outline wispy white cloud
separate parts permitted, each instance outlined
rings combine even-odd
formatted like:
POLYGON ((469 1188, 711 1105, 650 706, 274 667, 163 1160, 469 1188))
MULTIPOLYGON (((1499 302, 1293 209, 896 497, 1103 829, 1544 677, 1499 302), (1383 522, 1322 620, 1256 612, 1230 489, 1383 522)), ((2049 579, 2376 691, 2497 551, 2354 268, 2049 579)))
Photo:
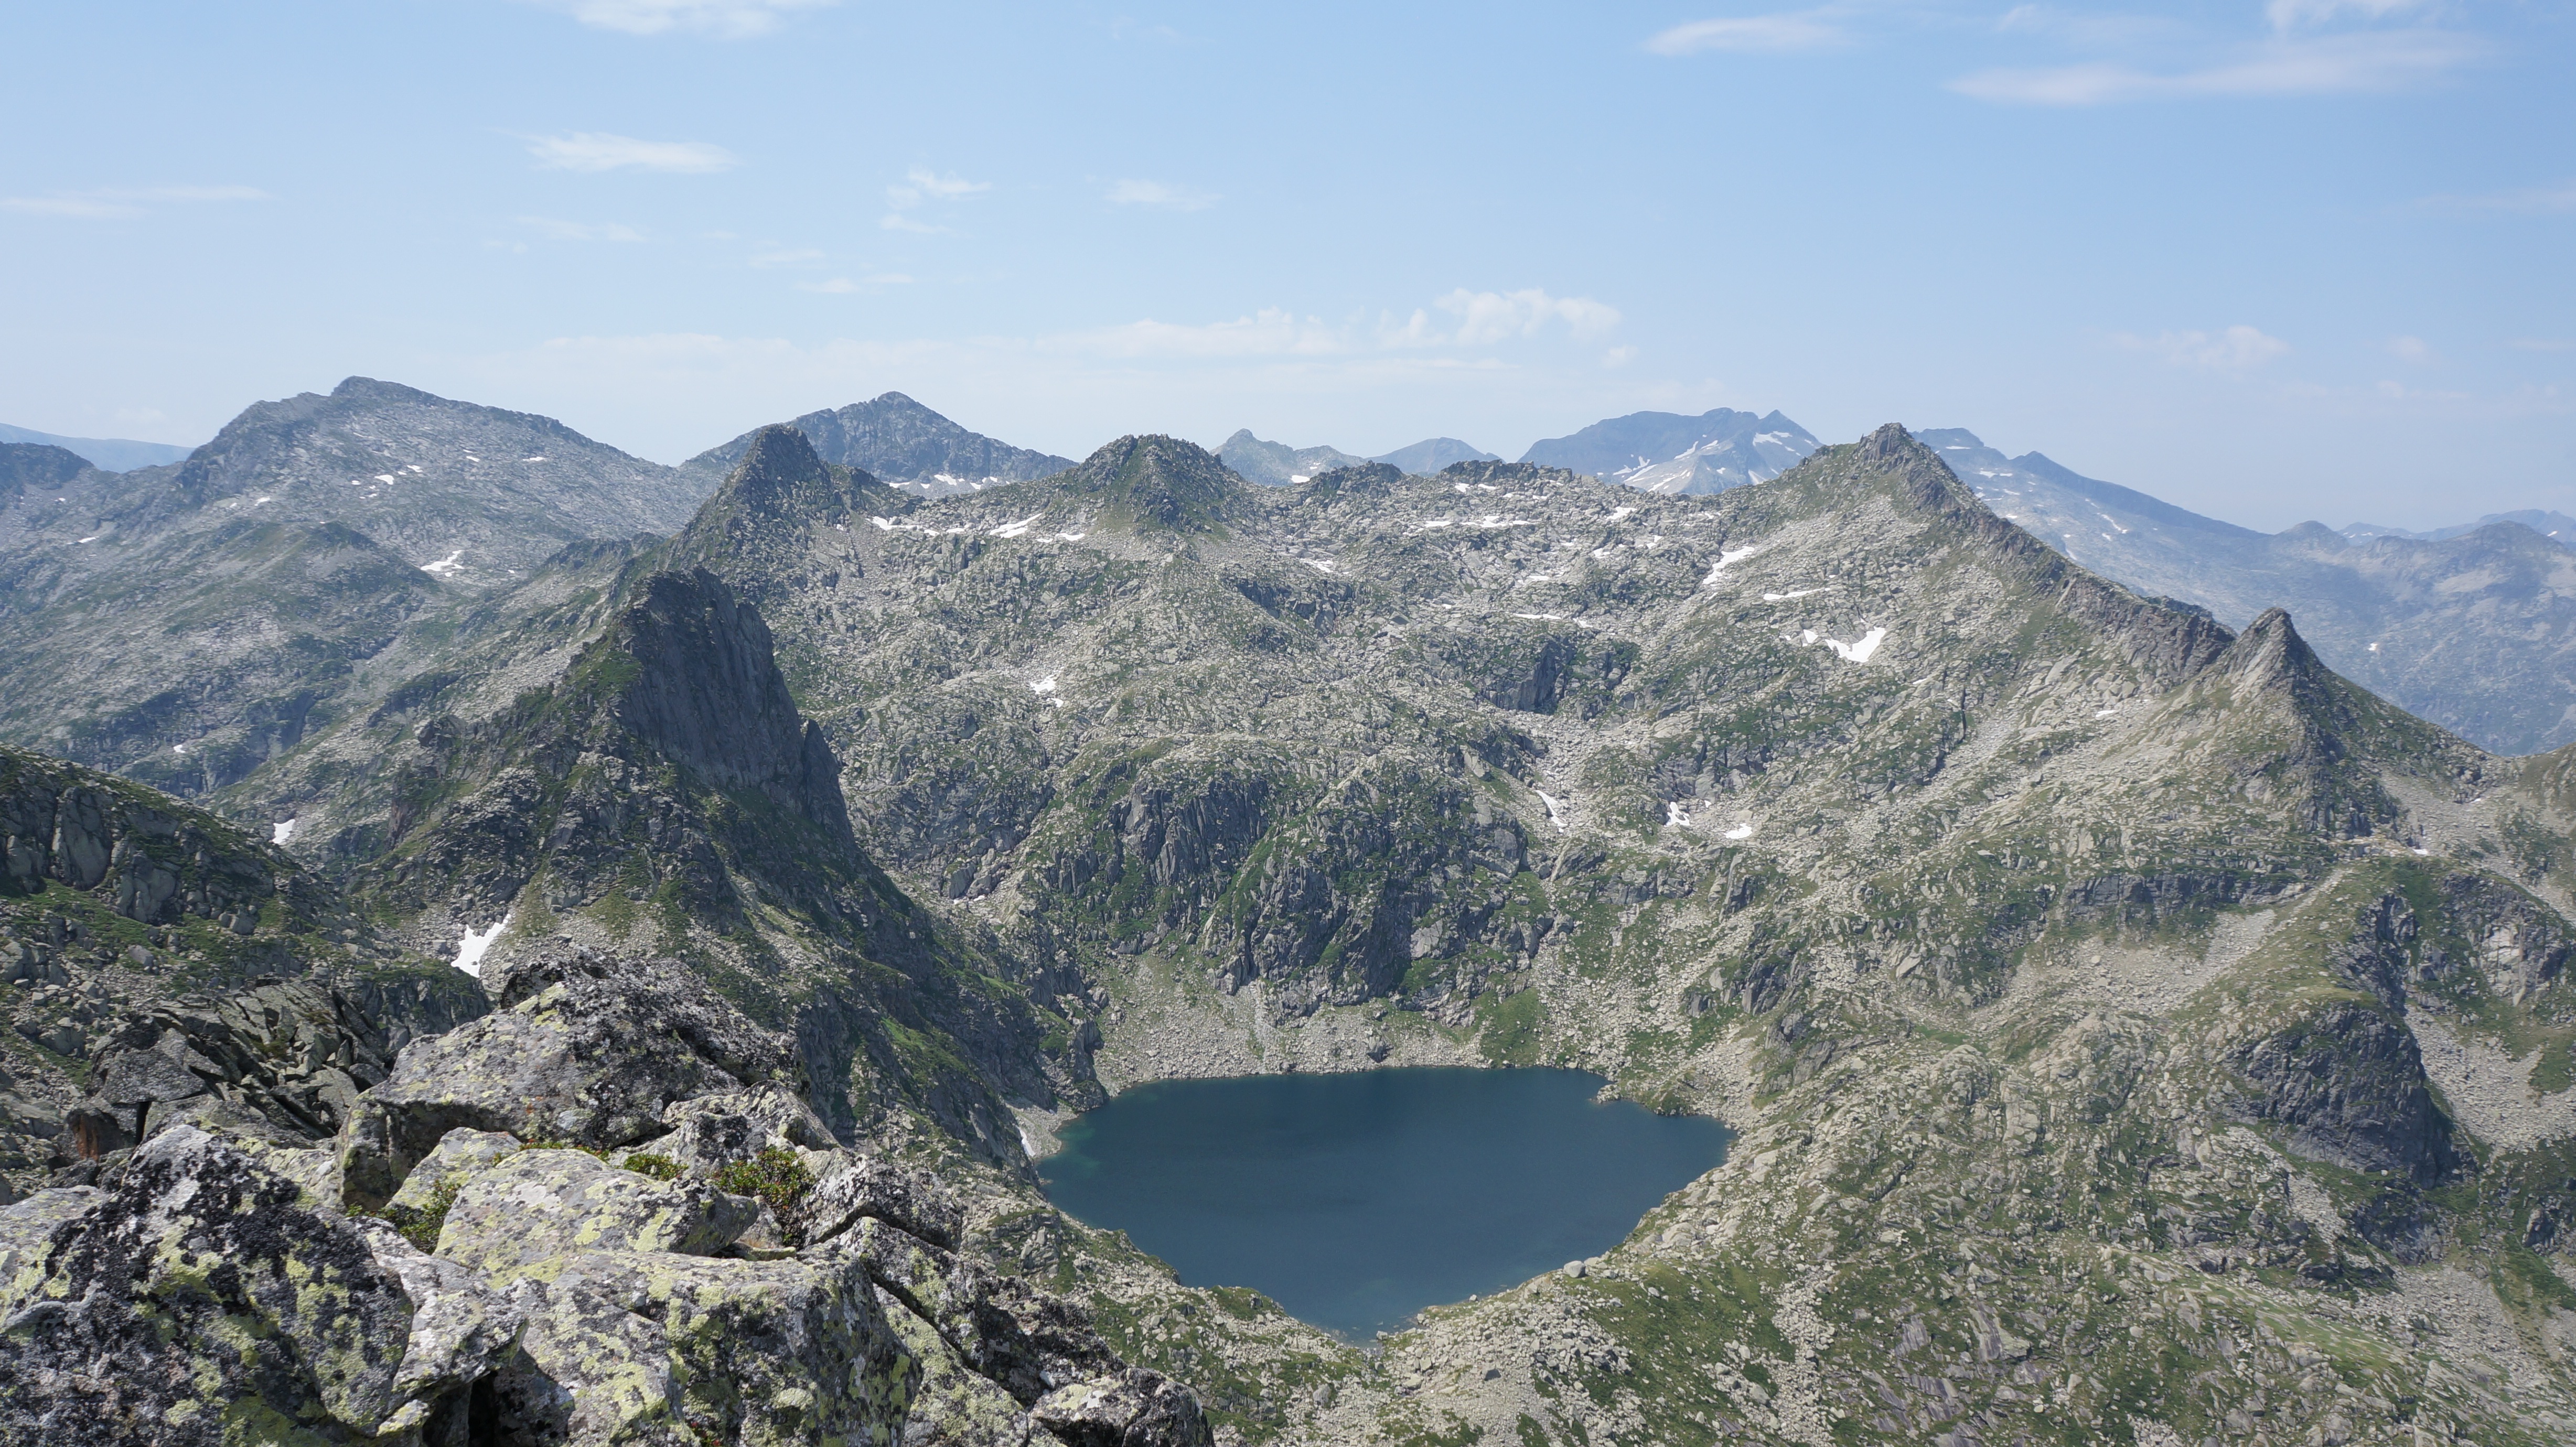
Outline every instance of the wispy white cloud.
POLYGON ((1506 341, 1536 337, 1559 326, 1579 340, 1594 339, 1618 324, 1618 310, 1586 297, 1558 297, 1535 287, 1506 293, 1459 288, 1398 320, 1385 315, 1374 325, 1336 324, 1281 308, 1267 308, 1233 320, 1204 324, 1175 324, 1150 319, 1045 340, 1044 345, 1122 357, 1313 357, 1348 354, 1489 348, 1506 341))
POLYGON ((899 273, 877 273, 854 280, 848 277, 836 277, 821 281, 796 283, 798 289, 821 294, 838 295, 854 294, 869 286, 877 286, 910 284, 915 280, 911 276, 899 273))
POLYGON ((128 219, 146 215, 155 204, 247 201, 273 199, 269 193, 255 187, 227 185, 183 185, 152 187, 105 187, 74 191, 59 191, 40 196, 0 197, 0 211, 74 219, 128 219))
POLYGON ((882 229, 929 235, 955 234, 949 227, 921 220, 909 214, 929 202, 954 202, 992 189, 992 183, 966 180, 952 173, 943 175, 924 167, 914 167, 907 171, 904 181, 887 186, 886 192, 890 209, 879 221, 882 229))
POLYGON ((1350 351, 1354 344, 1348 332, 1313 317, 1300 317, 1282 308, 1264 308, 1256 313, 1230 321, 1196 325, 1167 323, 1149 319, 1047 339, 1041 344, 1051 349, 1085 351, 1112 357, 1220 358, 1318 356, 1350 351))
POLYGON ((649 141, 610 133, 575 132, 566 134, 525 138, 528 153, 536 159, 540 168, 594 173, 626 169, 685 174, 721 172, 739 163, 724 147, 702 142, 649 141))
POLYGON ((2269 0, 2264 13, 2277 32, 2286 33, 2296 29, 2316 27, 2348 14, 2372 21, 2429 7, 2430 0, 2269 0))
POLYGON ((2545 338, 2515 338, 2505 344, 2512 349, 2537 352, 2559 352, 2576 350, 2576 340, 2545 338))
POLYGON ((1435 305, 1460 319, 1452 339, 1459 345, 1486 345, 1516 336, 1534 336, 1551 323, 1562 322, 1579 338, 1598 336, 1616 325, 1622 317, 1616 309, 1587 297, 1555 297, 1541 289, 1524 289, 1507 293, 1470 291, 1462 287, 1438 299, 1435 305))
POLYGON ((905 182, 887 187, 889 203, 899 209, 915 207, 929 199, 952 200, 991 190, 991 183, 966 181, 952 173, 944 176, 925 168, 916 167, 907 171, 905 182))
POLYGON ((1714 18, 1676 25, 1652 36, 1645 48, 1660 55, 1681 56, 1710 51, 1778 53, 1812 49, 1837 44, 1846 36, 1821 10, 1740 17, 1714 18))
POLYGON ((523 216, 516 219, 545 239, 570 242, 604 241, 611 242, 641 242, 644 238, 639 231, 621 224, 589 224, 536 216, 523 216))
POLYGON ((751 255, 747 263, 756 268, 767 268, 808 265, 825 259, 825 253, 819 249, 803 248, 778 248, 751 255))
POLYGON ((2234 325, 2214 333, 2196 330, 2166 331, 2150 338, 2128 333, 2112 334, 2114 345, 2159 356, 2170 364, 2224 371, 2246 371, 2291 352, 2289 344, 2248 325, 2234 325))
POLYGON ((2479 195, 2441 195, 2424 198, 2419 204, 2431 209, 2467 212, 2498 212, 2532 214, 2552 214, 2576 212, 2576 179, 2552 185, 2529 187, 2479 195))
POLYGON ((1145 206, 1185 211, 1204 210, 1216 204, 1222 198, 1216 193, 1143 179, 1122 179, 1114 183, 1107 194, 1107 199, 1116 204, 1145 206))
POLYGON ((743 38, 771 32, 785 12, 827 7, 838 0, 530 0, 547 8, 567 13, 585 25, 631 34, 654 35, 676 30, 708 33, 727 38, 743 38))
POLYGON ((2382 350, 2400 360, 2419 365, 2431 364, 2440 360, 2438 353, 2422 338, 2410 335, 2402 335, 2388 338, 2382 345, 2382 350))
POLYGON ((2284 97, 2405 91, 2435 82, 2487 56, 2488 46, 2475 37, 2451 31, 2414 29, 2272 40, 2219 63, 2162 72, 2117 62, 2093 62, 2051 67, 1990 69, 1954 80, 1949 89, 1972 98, 1999 103, 2056 106, 2085 106, 2134 101, 2207 97, 2284 97))

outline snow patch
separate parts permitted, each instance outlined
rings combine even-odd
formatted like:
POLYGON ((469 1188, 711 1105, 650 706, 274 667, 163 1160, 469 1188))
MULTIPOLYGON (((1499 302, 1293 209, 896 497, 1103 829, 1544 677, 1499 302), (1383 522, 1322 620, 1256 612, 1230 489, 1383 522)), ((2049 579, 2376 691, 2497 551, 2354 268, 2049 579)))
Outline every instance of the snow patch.
POLYGON ((377 481, 390 484, 397 480, 394 475, 386 474, 379 474, 374 476, 377 481))
POLYGON ((1754 832, 1754 826, 1749 820, 1738 824, 1733 828, 1724 832, 1721 838, 1738 841, 1750 838, 1754 832))
POLYGON ((262 496, 255 498, 253 506, 263 505, 273 500, 270 496, 262 496))
POLYGON ((1561 802, 1553 796, 1538 790, 1538 795, 1547 811, 1550 822, 1560 833, 1566 829, 1561 802))
POLYGON ((1629 506, 1622 506, 1611 511, 1606 520, 1614 523, 1622 520, 1638 511, 1637 507, 1629 506))
POLYGON ((469 928, 465 930, 452 964, 454 968, 479 979, 481 962, 489 949, 509 923, 510 915, 506 911, 504 917, 479 934, 469 928))
POLYGON ((2096 710, 2092 716, 2097 719, 2109 718, 2115 716, 2118 710, 2115 706, 2096 710))
POLYGON ((294 835, 296 828, 296 821, 291 818, 274 824, 272 832, 272 844, 281 846, 287 844, 294 835))
POLYGON ((1330 560, 1320 559, 1303 559, 1302 561, 1320 572, 1328 574, 1334 572, 1335 566, 1330 560))
POLYGON ((547 460, 545 456, 541 455, 534 455, 521 459, 523 463, 530 463, 543 462, 547 460))
POLYGON ((445 558, 423 566, 422 571, 438 576, 444 576, 461 571, 461 549, 452 552, 445 558))
POLYGON ((1848 644, 1829 638, 1824 640, 1825 644, 1844 660, 1856 664, 1865 664, 1888 634, 1884 627, 1873 627, 1866 632, 1857 643, 1848 644))
POLYGON ((1714 586, 1726 568, 1761 551, 1762 545, 1756 544, 1738 549, 1723 549, 1717 562, 1703 579, 1702 587, 1714 586))
POLYGON ((1015 538, 1023 536, 1042 518, 1043 514, 1036 514, 1027 518, 1003 524, 989 530, 989 535, 1002 538, 1015 538))
POLYGON ((1679 802, 1667 801, 1667 827, 1690 827, 1691 823, 1690 815, 1679 802))
POLYGON ((1055 692, 1057 687, 1057 680, 1055 674, 1050 674, 1046 678, 1030 683, 1029 686, 1032 692, 1041 695, 1047 695, 1055 692))
POLYGON ((1821 587, 1780 592, 1766 592, 1761 595, 1764 602, 1772 602, 1793 600, 1815 595, 1830 590, 1833 585, 1826 585, 1821 587))

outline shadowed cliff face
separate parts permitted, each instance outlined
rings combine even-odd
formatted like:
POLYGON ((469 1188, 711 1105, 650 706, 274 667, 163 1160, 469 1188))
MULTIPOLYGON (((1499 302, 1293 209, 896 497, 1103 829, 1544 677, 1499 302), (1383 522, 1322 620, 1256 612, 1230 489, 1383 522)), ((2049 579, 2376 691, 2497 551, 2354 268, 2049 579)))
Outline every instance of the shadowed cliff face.
POLYGON ((719 580, 702 570, 690 574, 662 573, 647 579, 603 646, 635 664, 634 676, 610 707, 613 719, 661 757, 725 792, 753 791, 812 826, 845 860, 855 855, 839 781, 839 767, 820 729, 800 716, 773 658, 770 632, 756 612, 739 604, 719 580))

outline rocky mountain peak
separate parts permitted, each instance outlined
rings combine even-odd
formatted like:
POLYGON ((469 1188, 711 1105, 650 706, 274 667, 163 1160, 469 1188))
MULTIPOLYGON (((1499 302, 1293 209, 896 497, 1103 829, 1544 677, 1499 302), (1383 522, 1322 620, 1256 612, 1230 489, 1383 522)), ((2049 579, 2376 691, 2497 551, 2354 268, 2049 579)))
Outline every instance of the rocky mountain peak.
POLYGON ((1248 499, 1242 494, 1246 484, 1213 454, 1182 439, 1158 434, 1125 436, 1101 447, 1064 477, 1065 487, 1097 499, 1107 521, 1146 530, 1198 533, 1222 533, 1228 513, 1248 499))
POLYGON ((2240 634, 2213 666, 2237 681, 2263 688, 2293 688, 2317 684, 2329 676, 2329 671, 2296 630, 2289 612, 2276 606, 2263 612, 2240 634))
POLYGON ((841 521, 873 491, 881 505, 895 501, 870 473, 852 468, 836 469, 821 457, 805 434, 791 425, 774 424, 755 430, 714 506, 722 508, 728 500, 751 512, 770 517, 841 521))
MULTIPOLYGON (((740 604, 719 577, 703 569, 656 573, 638 585, 634 599, 595 648, 633 663, 608 669, 623 685, 610 708, 615 719, 663 756, 723 791, 754 791, 808 822, 834 843, 853 850, 836 761, 819 727, 803 720, 774 659, 771 632, 756 611, 740 604)), ((784 434, 803 449, 802 438, 789 429, 771 428, 784 434)))
MULTIPOLYGON (((931 497, 1053 476, 1073 465, 1069 459, 1015 446, 972 431, 902 393, 890 391, 866 402, 800 415, 784 425, 803 435, 823 461, 860 470, 889 485, 931 497)), ((740 436, 683 463, 682 472, 712 478, 739 464, 755 434, 740 436)))
POLYGON ((82 458, 62 447, 42 444, 0 443, 0 507, 24 491, 45 489, 67 484, 90 465, 82 458))

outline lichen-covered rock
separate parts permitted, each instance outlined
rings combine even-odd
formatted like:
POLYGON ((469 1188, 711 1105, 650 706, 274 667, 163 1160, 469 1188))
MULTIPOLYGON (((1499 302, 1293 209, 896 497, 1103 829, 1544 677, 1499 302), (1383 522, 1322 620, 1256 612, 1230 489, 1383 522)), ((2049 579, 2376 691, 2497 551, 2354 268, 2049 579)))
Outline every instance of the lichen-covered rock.
POLYGON ((629 961, 582 949, 565 949, 519 963, 490 981, 500 1008, 480 1020, 406 1048, 386 1081, 357 1103, 339 1137, 345 1192, 354 1205, 381 1205, 448 1132, 460 1127, 600 1147, 630 1147, 666 1134, 663 1113, 673 1102, 746 1090, 792 1071, 791 1042, 757 1026, 673 961, 629 961))
POLYGON ((1194 1447, 1214 1440, 1196 1398, 1158 1374, 1141 1368, 1129 1368, 1116 1375, 1070 1385, 1053 1392, 1031 1407, 1031 1418, 1071 1447, 1194 1447))
POLYGON ((16 1242, 5 1248, 16 1264, 0 1293, 0 1441, 227 1443, 240 1440, 367 1441, 403 1405, 396 1381, 413 1313, 401 1284, 346 1221, 304 1208, 292 1183, 258 1168, 247 1156, 201 1131, 182 1127, 137 1149, 114 1191, 12 1208, 18 1222, 57 1217, 39 1247, 16 1242))
POLYGON ((613 1166, 578 1150, 538 1149, 519 1151, 469 1179, 455 1197, 438 1240, 437 1254, 504 1280, 526 1272, 546 1259, 580 1251, 630 1251, 707 1255, 724 1249, 750 1227, 758 1214, 758 1204, 689 1179, 663 1183, 613 1166))
POLYGON ((494 1379, 498 1440, 538 1447, 591 1443, 734 1444, 840 1443, 889 1447, 897 1440, 922 1375, 919 1362, 888 1324, 862 1266, 853 1261, 736 1261, 633 1252, 581 1252, 513 1285, 512 1296, 525 1312, 520 1359, 494 1379))
POLYGON ((817 1184, 796 1209, 794 1225, 808 1244, 824 1242, 849 1230, 865 1219, 880 1220, 935 1246, 954 1249, 963 1233, 963 1210, 955 1197, 926 1174, 875 1155, 839 1151, 817 1171, 817 1184))
POLYGON ((653 1150, 687 1167, 711 1170, 733 1162, 749 1160, 765 1148, 834 1149, 838 1144, 823 1121, 804 1099, 774 1084, 764 1084, 748 1091, 723 1093, 674 1102, 663 1113, 671 1132, 655 1141, 653 1150))
POLYGON ((513 1360, 525 1309, 519 1301, 488 1286, 477 1271, 420 1250, 384 1221, 357 1217, 353 1222, 379 1265, 398 1280, 412 1308, 409 1332, 394 1386, 405 1402, 380 1430, 380 1435, 423 1423, 429 1444, 452 1442, 458 1417, 471 1411, 470 1389, 513 1360))
POLYGON ((1031 1422, 1027 1407, 988 1379, 968 1368, 938 1332, 897 1298, 879 1288, 879 1305, 909 1351, 922 1362, 923 1376, 904 1430, 903 1447, 1033 1447, 1052 1447, 1048 1434, 1031 1422))
POLYGON ((429 1155, 416 1165, 388 1203, 388 1209, 426 1210, 433 1194, 453 1179, 461 1188, 464 1178, 470 1177, 525 1149, 521 1140, 506 1133, 478 1131, 465 1126, 447 1133, 429 1155))
POLYGON ((934 1328, 965 1365, 1026 1405, 1060 1387, 1125 1369, 1094 1329, 1087 1312, 1072 1303, 1036 1290, 1018 1278, 1002 1276, 878 1220, 867 1219, 807 1259, 855 1259, 875 1282, 934 1328))

